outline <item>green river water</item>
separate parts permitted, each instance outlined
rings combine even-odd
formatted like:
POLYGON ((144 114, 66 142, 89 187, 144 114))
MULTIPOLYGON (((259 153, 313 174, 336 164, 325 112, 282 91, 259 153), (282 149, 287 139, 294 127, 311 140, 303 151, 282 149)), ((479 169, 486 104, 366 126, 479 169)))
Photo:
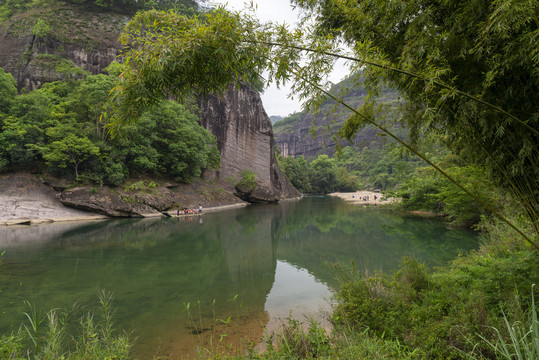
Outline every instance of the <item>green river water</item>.
POLYGON ((5 250, 0 271, 0 331, 4 334, 15 329, 24 319, 23 311, 28 311, 24 299, 46 310, 53 308, 70 308, 77 299, 84 309, 96 308, 97 290, 104 289, 114 293, 115 318, 117 327, 132 332, 134 340, 133 359, 147 359, 160 355, 173 359, 182 358, 199 346, 210 347, 219 341, 237 346, 243 336, 255 341, 263 335, 263 328, 276 329, 281 319, 291 315, 301 319, 303 314, 328 309, 332 290, 336 285, 328 263, 340 261, 370 273, 395 270, 403 256, 413 256, 430 266, 444 265, 453 258, 478 246, 476 233, 462 230, 448 230, 440 220, 399 216, 383 209, 348 205, 343 200, 327 197, 308 197, 298 201, 284 201, 277 205, 261 205, 206 214, 198 218, 122 219, 88 223, 59 223, 28 227, 5 227, 0 229, 0 252, 5 250))

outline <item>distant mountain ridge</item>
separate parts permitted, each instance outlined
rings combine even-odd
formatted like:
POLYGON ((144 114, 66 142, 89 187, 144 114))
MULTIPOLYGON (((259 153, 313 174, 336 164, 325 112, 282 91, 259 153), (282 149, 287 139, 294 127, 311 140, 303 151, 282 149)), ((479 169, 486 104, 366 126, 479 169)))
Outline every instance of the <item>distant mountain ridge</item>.
MULTIPOLYGON (((334 108, 335 102, 329 99, 322 104, 317 114, 304 111, 292 114, 274 124, 274 132, 275 142, 281 154, 285 156, 313 158, 321 154, 333 155, 337 148, 336 136, 344 123, 351 113, 349 109, 334 108)), ((351 143, 344 139, 340 140, 341 146, 358 146, 381 147, 383 142, 378 135, 379 130, 370 124, 359 129, 359 130, 351 143)), ((352 88, 343 99, 348 104, 356 108, 363 104, 368 93, 361 85, 362 81, 358 81, 359 85, 352 88)), ((380 95, 376 98, 377 102, 384 102, 390 109, 395 108, 399 101, 397 92, 390 89, 383 89, 380 95)), ((344 87, 351 86, 351 79, 346 79, 335 85, 332 91, 336 94, 344 87)))
POLYGON ((271 115, 273 116, 269 116, 270 122, 271 120, 272 125, 279 121, 283 120, 284 118, 283 116, 275 115, 271 115))

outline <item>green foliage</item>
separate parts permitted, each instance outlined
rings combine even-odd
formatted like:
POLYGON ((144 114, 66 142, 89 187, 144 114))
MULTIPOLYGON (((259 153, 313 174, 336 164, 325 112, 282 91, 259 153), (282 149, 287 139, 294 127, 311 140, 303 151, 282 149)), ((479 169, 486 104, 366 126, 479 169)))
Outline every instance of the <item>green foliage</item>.
POLYGON ((512 321, 519 320, 532 306, 528 287, 539 279, 539 262, 535 253, 527 250, 500 254, 474 254, 457 260, 448 267, 432 273, 414 259, 404 259, 398 272, 392 275, 376 275, 372 277, 361 277, 353 270, 340 270, 339 302, 334 313, 335 320, 349 324, 358 330, 367 328, 375 335, 403 343, 414 350, 420 358, 438 358, 453 359, 461 358, 463 353, 473 353, 490 358, 493 350, 481 339, 495 340, 489 325, 501 329, 505 326, 502 310, 511 317, 512 321))
POLYGON ((114 162, 113 160, 109 160, 104 163, 104 179, 105 183, 113 186, 117 186, 121 185, 124 181, 125 177, 124 165, 120 162, 114 162))
MULTIPOLYGON (((450 222, 455 225, 471 226, 479 223, 481 216, 486 214, 486 210, 452 183, 431 168, 417 168, 414 176, 403 182, 395 194, 404 200, 399 206, 407 210, 422 210, 447 215, 450 222)), ((462 166, 457 166, 450 164, 446 171, 484 201, 499 209, 503 206, 502 200, 496 189, 495 185, 491 184, 484 170, 472 165, 462 166)))
POLYGON ((297 112, 287 116, 283 119, 279 121, 275 122, 275 124, 273 124, 273 128, 275 132, 284 131, 288 127, 292 126, 300 121, 302 113, 301 112, 297 112))
POLYGON ((128 334, 115 335, 113 331, 114 324, 112 317, 114 311, 112 307, 112 295, 104 291, 99 292, 100 314, 98 318, 91 312, 84 313, 81 317, 76 316, 78 310, 75 305, 72 310, 60 312, 56 310, 51 310, 44 316, 31 305, 31 314, 26 314, 28 322, 22 325, 16 333, 1 335, 0 340, 0 354, 3 359, 63 359, 67 360, 98 359, 128 359, 129 351, 131 346, 128 334), (73 330, 73 326, 81 335, 72 342, 68 332, 73 330), (76 324, 73 320, 80 318, 80 323, 76 324), (23 328, 28 331, 22 331, 23 328))
POLYGON ((54 164, 62 168, 69 166, 73 168, 75 172, 75 181, 79 180, 79 166, 90 157, 99 155, 99 148, 92 143, 87 137, 78 137, 72 134, 71 134, 61 140, 54 141, 42 147, 37 148, 41 153, 43 158, 47 164, 54 164))
MULTIPOLYGON (((95 11, 96 7, 115 12, 128 15, 132 15, 141 10, 149 10, 153 9, 166 10, 170 10, 190 16, 197 14, 201 9, 199 1, 195 0, 121 0, 117 1, 107 0, 59 0, 63 2, 86 6, 95 11)), ((0 3, 0 22, 9 18, 14 14, 26 11, 33 8, 44 7, 54 5, 56 1, 50 0, 2 0, 0 3)), ((43 35, 35 34, 39 36, 45 36, 43 35)))
POLYGON ((505 314, 504 315, 505 329, 509 335, 509 341, 506 341, 499 329, 494 328, 498 339, 495 343, 483 337, 481 338, 491 346, 499 358, 510 360, 515 359, 519 360, 532 359, 539 359, 539 324, 533 290, 535 283, 532 287, 532 294, 530 315, 527 322, 529 325, 520 322, 514 323, 512 326, 505 314))
POLYGON ((223 92, 230 84, 239 84, 245 81, 252 83, 259 80, 258 70, 259 64, 265 61, 255 45, 247 46, 236 43, 250 34, 250 29, 242 28, 240 17, 222 10, 217 10, 199 18, 191 18, 171 12, 150 11, 139 13, 129 22, 122 37, 122 42, 126 46, 126 67, 118 84, 111 95, 110 105, 115 125, 128 123, 137 118, 147 109, 169 96, 182 99, 192 96, 194 92, 201 95, 223 92))
POLYGON ((153 189, 158 185, 153 181, 140 180, 140 181, 135 182, 125 188, 124 191, 128 192, 129 191, 133 191, 137 192, 142 191, 151 191, 151 189, 153 189))
MULTIPOLYGON (((71 61, 64 58, 56 55, 46 54, 37 54, 33 59, 33 65, 48 71, 54 72, 54 75, 60 75, 63 80, 66 81, 84 78, 86 76, 90 73, 77 66, 71 61)), ((56 79, 56 76, 52 77, 56 79)))
POLYGON ((8 99, 15 89, 10 84, 12 77, 5 75, 2 79, 9 104, 5 114, 0 116, 0 171, 21 170, 43 171, 47 169, 61 176, 72 177, 76 180, 98 184, 121 185, 129 174, 146 174, 163 177, 169 177, 188 182, 194 177, 201 176, 205 169, 219 167, 219 155, 214 137, 198 124, 198 118, 181 105, 173 102, 165 102, 144 114, 140 122, 129 127, 122 138, 109 139, 105 128, 106 124, 101 116, 107 96, 114 83, 112 76, 92 75, 83 80, 45 84, 38 90, 8 99), (72 169, 67 173, 66 168, 72 169))
POLYGON ((205 169, 218 167, 220 158, 215 139, 210 133, 199 125, 196 116, 190 113, 181 105, 173 102, 168 101, 160 104, 151 111, 145 113, 137 124, 133 124, 125 128, 124 137, 116 140, 118 149, 131 173, 148 173, 162 176, 166 174, 184 182, 190 182, 192 178, 201 176, 205 169))
POLYGON ((28 9, 32 0, 4 0, 0 2, 0 22, 1 22, 7 19, 15 13, 24 11, 28 9))
POLYGON ((268 357, 270 358, 277 354, 292 359, 318 358, 327 354, 330 348, 329 340, 323 327, 317 322, 311 319, 309 328, 306 332, 299 321, 288 317, 286 324, 282 328, 282 332, 268 339, 269 344, 268 357), (276 339, 278 351, 274 350, 271 340, 276 339))
POLYGON ((311 183, 313 189, 317 192, 325 194, 329 193, 335 190, 335 184, 337 180, 337 168, 335 160, 330 158, 326 155, 320 155, 319 157, 311 162, 310 167, 312 172, 311 183))
POLYGON ((388 151, 388 147, 380 148, 366 148, 345 147, 340 153, 331 158, 326 155, 322 155, 308 163, 302 155, 297 158, 276 156, 281 169, 287 176, 293 185, 300 191, 304 193, 327 193, 333 191, 356 191, 360 189, 392 189, 413 175, 413 170, 417 165, 417 159, 403 156, 396 151, 388 151))
POLYGON ((13 100, 17 94, 17 90, 15 81, 13 77, 10 73, 6 73, 4 69, 0 67, 0 118, 1 120, 1 115, 9 112, 9 109, 13 100))
POLYGON ((247 189, 249 191, 253 191, 257 186, 257 174, 252 171, 253 170, 247 169, 240 172, 239 177, 240 177, 239 181, 234 185, 239 186, 240 186, 247 189))
POLYGON ((50 35, 51 29, 50 25, 41 18, 39 18, 33 28, 32 32, 35 36, 40 37, 46 37, 50 35))
POLYGON ((303 155, 296 158, 290 157, 283 157, 278 154, 277 158, 280 169, 283 171, 296 189, 303 193, 312 193, 312 188, 310 180, 310 171, 309 166, 303 155))
POLYGON ((310 318, 306 328, 297 320, 288 318, 278 330, 265 338, 266 347, 264 353, 252 348, 248 348, 248 355, 242 356, 221 356, 205 348, 207 355, 202 358, 223 359, 278 360, 283 359, 297 360, 312 359, 330 360, 335 359, 349 360, 366 359, 386 359, 403 360, 417 358, 414 353, 397 341, 373 337, 367 330, 359 333, 348 327, 334 324, 334 329, 331 333, 319 323, 310 318))
POLYGON ((4 171, 11 167, 18 168, 32 168, 32 166, 37 160, 36 153, 26 146, 28 144, 41 144, 45 136, 42 125, 51 115, 51 100, 41 92, 33 92, 28 94, 15 97, 7 117, 3 118, 0 136, 0 156, 3 160, 4 166, 4 171))

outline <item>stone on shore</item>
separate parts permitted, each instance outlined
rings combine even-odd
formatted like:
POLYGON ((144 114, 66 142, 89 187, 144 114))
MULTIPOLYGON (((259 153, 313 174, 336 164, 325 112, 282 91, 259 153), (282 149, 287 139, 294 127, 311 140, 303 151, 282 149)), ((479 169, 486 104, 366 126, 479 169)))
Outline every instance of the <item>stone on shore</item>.
POLYGON ((94 192, 89 187, 77 187, 63 191, 60 195, 60 200, 64 205, 75 208, 113 217, 143 217, 146 215, 161 215, 159 211, 145 204, 138 202, 133 198, 127 197, 122 198, 118 193, 105 186, 94 192))
POLYGON ((277 203, 280 199, 279 195, 274 192, 271 188, 262 184, 257 184, 254 188, 248 185, 243 185, 239 184, 235 186, 236 194, 239 198, 250 203, 277 203))

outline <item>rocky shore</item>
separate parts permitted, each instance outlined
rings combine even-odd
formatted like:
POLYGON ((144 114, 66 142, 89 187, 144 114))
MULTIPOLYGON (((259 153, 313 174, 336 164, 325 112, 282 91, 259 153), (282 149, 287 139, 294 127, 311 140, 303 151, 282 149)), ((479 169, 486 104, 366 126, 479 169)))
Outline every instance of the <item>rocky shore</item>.
POLYGON ((63 221, 83 221, 98 220, 113 217, 150 217, 175 215, 177 208, 198 208, 201 204, 205 212, 209 212, 233 207, 244 206, 248 204, 210 181, 198 180, 191 184, 157 183, 146 180, 133 181, 131 185, 124 188, 94 187, 87 186, 70 188, 59 179, 46 179, 27 173, 0 175, 0 226, 13 225, 30 225, 63 221))

